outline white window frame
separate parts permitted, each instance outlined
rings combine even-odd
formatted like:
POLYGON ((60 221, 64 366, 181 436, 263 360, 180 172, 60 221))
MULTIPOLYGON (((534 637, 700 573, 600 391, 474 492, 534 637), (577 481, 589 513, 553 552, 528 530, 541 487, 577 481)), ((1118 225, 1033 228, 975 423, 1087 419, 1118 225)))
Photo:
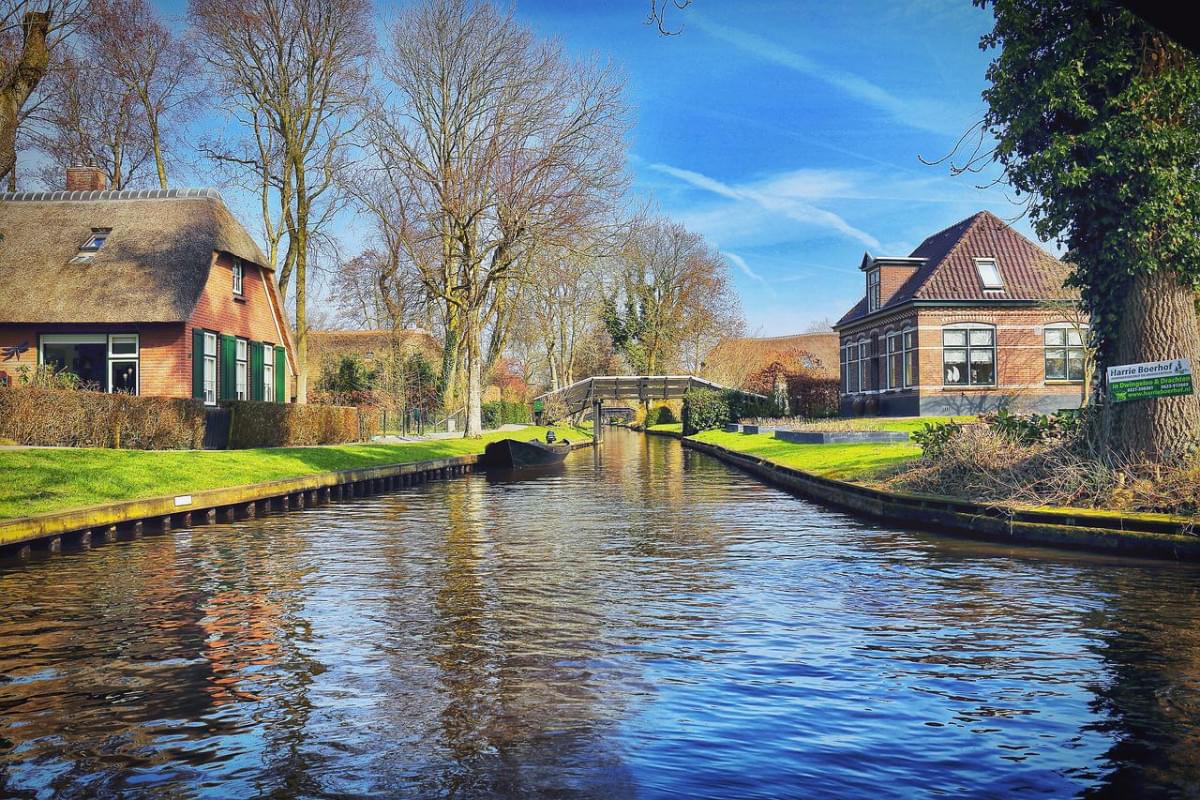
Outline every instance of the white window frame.
POLYGON ((998 384, 998 360, 996 326, 978 323, 955 323, 942 328, 943 386, 947 388, 995 388, 998 384), (972 380, 971 363, 988 363, 972 361, 972 354, 977 352, 991 351, 992 381, 987 383, 977 383, 972 380), (966 357, 963 363, 966 374, 966 382, 952 383, 947 380, 947 364, 946 357, 947 351, 962 351, 966 357), (972 333, 990 332, 990 345, 972 342, 972 333), (960 345, 947 343, 948 333, 964 333, 964 344, 960 345))
POLYGON ((208 405, 216 405, 218 393, 217 358, 218 337, 215 332, 203 331, 203 381, 204 403, 208 405))
POLYGON ((902 331, 894 330, 886 333, 885 361, 886 365, 886 387, 891 390, 904 388, 904 356, 902 331), (899 368, 897 372, 894 361, 899 358, 899 368))
POLYGON ((244 266, 241 259, 234 257, 232 261, 232 289, 234 294, 240 296, 244 295, 244 266))
POLYGON ((870 351, 870 343, 868 339, 864 338, 859 340, 857 344, 858 352, 858 375, 859 391, 864 392, 869 391, 866 384, 867 379, 869 376, 869 364, 871 356, 870 351))
POLYGON ((1044 383, 1057 383, 1082 384, 1086 376, 1087 364, 1086 338, 1090 332, 1087 325, 1069 322, 1058 322, 1045 325, 1043 332, 1043 351, 1044 383), (1048 371, 1049 353, 1052 349, 1062 351, 1064 359, 1065 377, 1061 378, 1051 378, 1048 371), (1077 379, 1070 377, 1071 357, 1071 351, 1078 351, 1083 374, 1077 379), (1051 331, 1061 331, 1063 335, 1063 344, 1052 344, 1048 340, 1051 331), (1079 344, 1071 344, 1069 336, 1073 333, 1078 334, 1079 344))
POLYGON ((275 367, 274 360, 274 346, 269 343, 263 343, 263 378, 264 382, 263 395, 264 401, 269 402, 275 402, 275 378, 274 371, 275 367))
POLYGON ((140 335, 136 333, 104 334, 42 334, 39 338, 37 357, 39 365, 45 365, 45 344, 105 344, 104 384, 104 392, 113 392, 111 368, 114 362, 133 362, 135 372, 136 394, 140 394, 140 335), (133 343, 133 353, 113 353, 113 343, 133 343))
POLYGON ((235 341, 235 397, 239 400, 248 400, 249 367, 248 350, 249 344, 248 340, 238 337, 235 341))
POLYGON ((999 269, 997 260, 994 258, 975 258, 974 261, 977 273, 980 279, 983 289, 988 290, 1002 290, 1005 286, 1002 274, 999 269))
POLYGON ((902 344, 903 364, 903 388, 912 388, 917 382, 919 367, 918 361, 917 334, 915 327, 907 326, 900 330, 902 344))
POLYGON ((881 276, 879 267, 874 269, 868 270, 866 278, 868 312, 872 312, 878 310, 881 305, 881 276))

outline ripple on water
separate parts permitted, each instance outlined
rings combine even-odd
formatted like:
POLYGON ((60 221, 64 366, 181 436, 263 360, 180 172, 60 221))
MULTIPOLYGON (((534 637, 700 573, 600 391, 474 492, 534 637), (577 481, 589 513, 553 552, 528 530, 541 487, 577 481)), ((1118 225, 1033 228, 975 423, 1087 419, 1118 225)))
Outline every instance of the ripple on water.
POLYGON ((560 474, 509 483, 478 476, 307 511, 162 535, 24 564, 0 565, 0 797, 146 796, 769 797, 812 795, 854 797, 1185 794, 1200 783, 1200 573, 1190 567, 1014 550, 867 524, 776 491, 674 442, 613 433, 600 456, 577 451, 560 474))

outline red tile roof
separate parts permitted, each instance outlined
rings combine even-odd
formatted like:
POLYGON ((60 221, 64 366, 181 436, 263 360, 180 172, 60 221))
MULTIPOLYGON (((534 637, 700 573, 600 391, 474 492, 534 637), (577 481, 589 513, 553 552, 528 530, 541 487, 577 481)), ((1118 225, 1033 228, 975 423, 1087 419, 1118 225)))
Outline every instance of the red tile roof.
MULTIPOLYGON (((1076 294, 1062 285, 1071 268, 1042 250, 989 211, 982 211, 926 238, 909 257, 927 259, 879 310, 886 310, 912 300, 944 301, 1043 300, 1073 298, 1076 294), (1000 290, 984 290, 974 262, 975 258, 994 258, 1004 284, 1000 290)), ((867 315, 865 296, 836 324, 844 325, 867 315)))

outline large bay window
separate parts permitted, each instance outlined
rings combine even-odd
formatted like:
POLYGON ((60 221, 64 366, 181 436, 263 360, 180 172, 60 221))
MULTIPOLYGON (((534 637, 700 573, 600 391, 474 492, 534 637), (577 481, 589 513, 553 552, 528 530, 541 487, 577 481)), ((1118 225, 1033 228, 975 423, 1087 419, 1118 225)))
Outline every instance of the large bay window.
POLYGON ((943 328, 943 366, 944 384, 948 386, 996 386, 996 354, 995 329, 986 325, 973 324, 943 328))
POLYGON ((1084 378, 1086 357, 1083 338, 1086 331, 1085 327, 1071 323, 1056 323, 1045 327, 1044 334, 1045 360, 1045 381, 1059 381, 1082 382, 1084 378))
POLYGON ((138 334, 45 334, 40 337, 39 362, 60 371, 69 372, 77 377, 84 388, 109 392, 139 393, 139 367, 140 351, 138 334))

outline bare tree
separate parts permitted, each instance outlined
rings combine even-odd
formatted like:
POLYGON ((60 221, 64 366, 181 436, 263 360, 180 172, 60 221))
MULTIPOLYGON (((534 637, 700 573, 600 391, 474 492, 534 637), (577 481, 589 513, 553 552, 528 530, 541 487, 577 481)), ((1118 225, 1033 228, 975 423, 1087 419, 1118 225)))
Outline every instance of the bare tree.
POLYGON ((273 188, 278 194, 289 249, 278 274, 281 293, 286 294, 291 277, 295 277, 295 317, 298 402, 307 402, 307 287, 309 250, 332 215, 337 173, 344 168, 345 150, 356 126, 368 79, 366 64, 373 50, 369 2, 360 0, 191 0, 188 12, 202 44, 201 50, 213 69, 237 119, 250 129, 258 150, 248 160, 262 180, 265 199, 273 188))
POLYGON ((16 168, 17 134, 26 105, 51 66, 52 51, 74 30, 82 16, 86 0, 0 0, 0 179, 11 175, 16 168))
POLYGON ((143 0, 90 0, 91 21, 81 32, 90 60, 124 87, 125 92, 135 97, 141 108, 141 121, 144 125, 160 187, 168 188, 167 159, 164 153, 164 139, 171 116, 184 110, 196 100, 199 89, 196 85, 198 59, 188 42, 174 35, 151 6, 143 0))
POLYGON ((396 90, 397 106, 380 110, 371 143, 396 200, 395 232, 430 295, 443 306, 448 344, 464 346, 467 377, 467 436, 480 434, 482 379, 488 359, 501 353, 520 291, 515 288, 535 249, 560 243, 608 209, 623 186, 623 140, 626 127, 620 83, 608 68, 568 61, 557 45, 541 41, 489 3, 464 0, 430 0, 402 15, 392 29, 383 71, 396 90), (485 327, 492 333, 488 349, 483 346, 485 327))

